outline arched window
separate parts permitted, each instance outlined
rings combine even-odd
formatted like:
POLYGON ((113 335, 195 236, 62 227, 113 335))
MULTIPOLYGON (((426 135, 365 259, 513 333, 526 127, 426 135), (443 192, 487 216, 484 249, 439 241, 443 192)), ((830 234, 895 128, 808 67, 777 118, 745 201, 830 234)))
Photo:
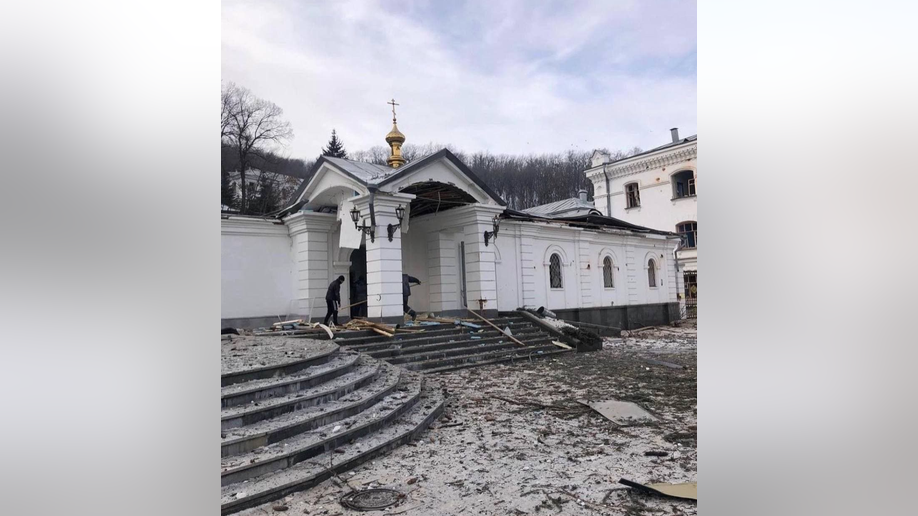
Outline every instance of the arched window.
POLYGON ((603 261, 603 276, 604 288, 614 288, 613 277, 613 265, 611 257, 606 256, 603 261))
POLYGON ((556 253, 551 255, 549 268, 550 282, 550 287, 559 289, 564 287, 563 286, 561 264, 561 257, 556 253))
POLYGON ((655 273, 656 265, 654 260, 650 259, 648 262, 648 281, 650 287, 656 287, 656 280, 655 273))
POLYGON ((694 172, 690 170, 678 172, 672 175, 673 195, 673 199, 696 196, 695 187, 695 183, 694 172))

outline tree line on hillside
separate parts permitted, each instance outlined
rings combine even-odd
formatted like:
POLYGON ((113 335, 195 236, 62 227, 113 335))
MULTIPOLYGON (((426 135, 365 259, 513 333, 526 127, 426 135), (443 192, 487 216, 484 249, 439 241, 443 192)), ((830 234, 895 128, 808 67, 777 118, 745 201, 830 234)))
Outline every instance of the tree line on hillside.
MULTIPOLYGON (((292 127, 282 117, 282 110, 274 104, 256 97, 248 90, 231 83, 223 87, 221 178, 221 204, 224 211, 255 215, 269 214, 285 207, 299 184, 311 178, 315 161, 282 157, 280 153, 293 135, 292 127)), ((577 196, 580 189, 586 190, 591 200, 594 189, 583 173, 590 165, 591 151, 572 151, 534 155, 493 154, 486 152, 467 153, 451 145, 430 144, 407 144, 402 147, 402 154, 409 163, 446 148, 452 152, 492 189, 506 201, 509 208, 520 210, 577 196)), ((339 157, 381 165, 385 165, 390 152, 388 146, 375 146, 370 149, 348 152, 335 129, 320 155, 339 157)), ((611 152, 613 159, 630 156, 642 150, 636 147, 626 151, 611 152)))

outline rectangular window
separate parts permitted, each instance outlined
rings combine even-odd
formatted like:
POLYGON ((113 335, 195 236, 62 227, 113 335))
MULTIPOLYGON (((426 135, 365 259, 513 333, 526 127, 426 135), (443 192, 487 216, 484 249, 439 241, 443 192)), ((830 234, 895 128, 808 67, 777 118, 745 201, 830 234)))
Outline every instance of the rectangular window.
POLYGON ((688 181, 688 195, 690 196, 694 196, 696 195, 695 190, 695 179, 691 177, 688 181))
POLYGON ((637 183, 631 183, 626 186, 627 208, 631 208, 640 207, 640 200, 639 187, 637 183))
POLYGON ((686 222, 677 225, 677 232, 682 238, 684 248, 697 248, 697 222, 686 222))

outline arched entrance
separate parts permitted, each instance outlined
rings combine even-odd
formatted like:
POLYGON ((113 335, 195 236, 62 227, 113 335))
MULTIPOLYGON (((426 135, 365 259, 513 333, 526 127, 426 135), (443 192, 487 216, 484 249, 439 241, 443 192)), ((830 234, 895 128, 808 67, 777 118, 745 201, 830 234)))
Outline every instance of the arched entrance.
MULTIPOLYGON (((349 290, 351 303, 355 303, 366 300, 367 292, 366 282, 367 278, 366 255, 366 249, 363 245, 358 249, 353 250, 350 255, 349 280, 349 290)), ((367 303, 350 307, 350 317, 366 317, 367 313, 367 303)))

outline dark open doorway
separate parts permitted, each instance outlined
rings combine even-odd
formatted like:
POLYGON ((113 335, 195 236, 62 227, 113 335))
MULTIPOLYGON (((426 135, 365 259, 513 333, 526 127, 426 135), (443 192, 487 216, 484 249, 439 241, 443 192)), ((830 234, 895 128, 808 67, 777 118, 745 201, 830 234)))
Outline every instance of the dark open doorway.
MULTIPOLYGON (((349 290, 351 303, 356 303, 367 300, 366 267, 366 250, 364 245, 359 248, 352 251, 350 257, 349 280, 349 290)), ((366 317, 367 313, 367 303, 350 307, 350 317, 366 317)))

